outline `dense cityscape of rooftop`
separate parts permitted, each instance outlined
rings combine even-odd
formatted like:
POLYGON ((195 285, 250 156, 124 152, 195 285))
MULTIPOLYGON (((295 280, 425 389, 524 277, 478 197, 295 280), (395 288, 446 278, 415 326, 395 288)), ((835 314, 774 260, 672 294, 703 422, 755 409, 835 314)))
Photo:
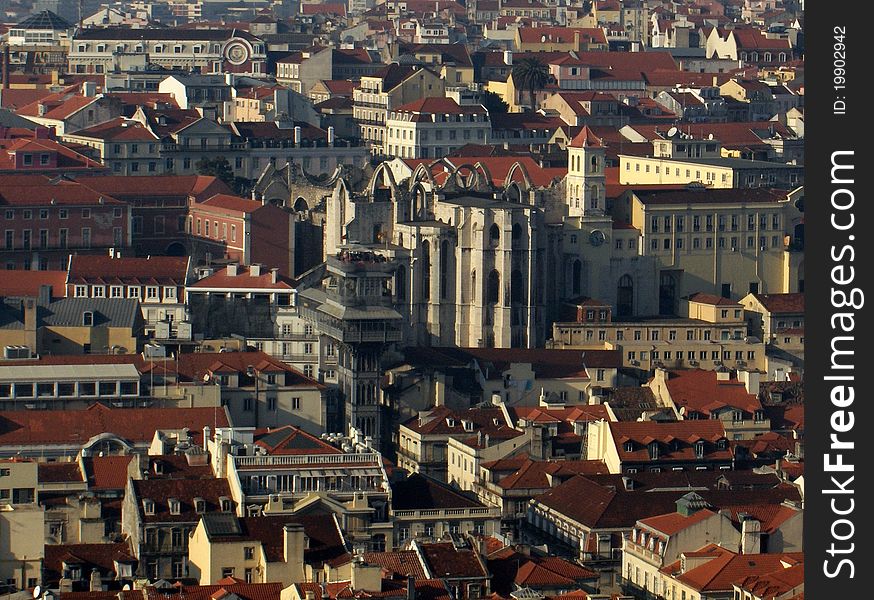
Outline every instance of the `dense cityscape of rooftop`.
POLYGON ((804 600, 804 3, 793 0, 245 0, 0 0, 0 559, 0 597, 18 600, 804 600))

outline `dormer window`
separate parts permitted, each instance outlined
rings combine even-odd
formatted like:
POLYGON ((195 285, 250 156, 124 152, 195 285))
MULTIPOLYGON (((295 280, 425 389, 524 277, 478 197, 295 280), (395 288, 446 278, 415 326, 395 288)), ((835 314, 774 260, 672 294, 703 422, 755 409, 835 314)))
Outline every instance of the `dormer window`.
POLYGON ((225 512, 231 512, 231 499, 225 496, 219 498, 220 511, 225 512))
POLYGON ((474 424, 472 421, 466 420, 462 420, 462 423, 464 431, 472 432, 474 429, 474 424))
POLYGON ((633 442, 629 441, 628 441, 623 444, 623 448, 625 452, 632 452, 634 448, 633 442))
POLYGON ((704 454, 704 442, 700 440, 694 443, 694 445, 696 458, 703 458, 704 454))
POLYGON ((204 498, 200 497, 195 497, 193 501, 196 514, 203 514, 206 509, 206 503, 204 498))
POLYGON ((649 458, 653 460, 659 458, 659 450, 658 443, 654 441, 648 445, 649 454, 649 458))
POLYGON ((84 327, 90 327, 94 325, 94 312, 90 311, 83 312, 82 323, 84 327))
POLYGON ((727 449, 728 444, 726 439, 719 439, 717 443, 717 447, 719 450, 723 450, 727 449))
POLYGON ((168 501, 169 510, 171 515, 177 515, 181 514, 181 502, 176 498, 169 498, 168 501))
POLYGON ((455 427, 456 426, 456 422, 455 419, 450 417, 446 419, 447 426, 451 427, 455 427))
POLYGON ((152 517, 155 513, 155 505, 153 500, 147 498, 142 500, 144 514, 152 517))

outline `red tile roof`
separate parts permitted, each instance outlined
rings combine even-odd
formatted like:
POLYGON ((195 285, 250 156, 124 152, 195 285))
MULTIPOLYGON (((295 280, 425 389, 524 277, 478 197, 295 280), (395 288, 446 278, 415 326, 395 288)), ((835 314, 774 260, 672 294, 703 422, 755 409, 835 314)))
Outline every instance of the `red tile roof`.
POLYGON ((720 296, 698 292, 688 296, 688 300, 698 303, 719 306, 727 306, 740 307, 739 302, 720 296))
POLYGON ((101 404, 95 404, 84 410, 4 411, 0 413, 0 446, 53 445, 78 445, 101 433, 113 433, 133 443, 150 443, 156 430, 180 430, 187 427, 195 439, 199 437, 204 426, 228 427, 230 423, 224 408, 110 408, 101 404))
POLYGON ((195 175, 164 175, 148 176, 148 186, 144 186, 141 178, 126 176, 100 175, 89 177, 80 176, 76 181, 94 190, 124 200, 133 200, 141 198, 150 200, 156 197, 178 197, 185 200, 191 195, 198 202, 217 193, 227 193, 231 191, 221 180, 213 176, 195 175))
POLYGON ((295 290, 295 281, 278 274, 275 284, 272 280, 272 273, 268 270, 262 269, 262 274, 256 276, 251 274, 251 268, 243 266, 237 266, 237 275, 228 275, 228 267, 222 268, 190 285, 194 289, 202 288, 217 289, 274 289, 278 291, 284 290, 288 291, 295 290))
POLYGON ((602 460, 575 460, 549 461, 536 461, 528 459, 525 463, 520 466, 516 472, 499 480, 497 485, 503 489, 531 489, 547 490, 554 486, 549 479, 554 479, 556 484, 581 474, 604 474, 610 472, 602 460))
POLYGON ((418 580, 427 579, 427 576, 418 558, 417 553, 413 550, 398 550, 391 552, 368 552, 363 555, 366 563, 379 565, 393 576, 397 576, 406 577, 411 576, 418 580))
POLYGON ((520 434, 505 422, 502 411, 498 408, 478 408, 456 411, 445 406, 438 406, 422 416, 413 418, 403 423, 404 426, 423 435, 461 435, 479 432, 493 436, 520 434), (472 423, 472 429, 464 429, 463 421, 468 421, 472 423))
POLYGON ((432 543, 420 543, 419 545, 424 563, 432 576, 447 579, 463 578, 467 579, 488 578, 488 574, 476 551, 465 548, 456 548, 452 542, 436 542, 432 543))
POLYGON ((769 188, 750 188, 712 189, 708 188, 696 189, 672 189, 662 186, 651 189, 643 189, 643 186, 631 186, 635 191, 635 196, 644 204, 678 204, 682 205, 701 204, 715 204, 728 202, 765 203, 776 203, 786 199, 786 192, 769 188))
POLYGON ((205 210, 209 212, 215 212, 233 215, 243 213, 252 213, 263 207, 262 202, 228 194, 216 194, 192 207, 198 210, 205 210))
POLYGON ((786 38, 768 38, 765 33, 757 29, 747 28, 735 28, 731 33, 735 39, 738 48, 746 50, 774 50, 791 51, 791 42, 786 38))
MULTIPOLYGON (((795 591, 804 584, 804 564, 798 564, 788 568, 763 575, 752 575, 743 579, 740 583, 735 582, 741 590, 749 592, 756 598, 764 600, 775 600, 779 598, 785 598, 787 594, 795 591)), ((799 595, 793 595, 789 600, 798 599, 799 595)), ((803 590, 799 596, 803 599, 803 590)))
POLYGON ((411 102, 392 109, 393 112, 406 112, 422 114, 487 114, 487 110, 480 105, 459 105, 454 99, 445 97, 427 97, 411 102))
POLYGON ((343 454, 343 451, 328 443, 294 426, 289 425, 270 430, 259 430, 255 432, 254 443, 263 448, 271 455, 343 454))
POLYGON ((785 293, 781 294, 756 294, 755 297, 767 310, 773 314, 787 314, 804 313, 805 309, 805 295, 802 293, 785 293))
POLYGON ((124 490, 129 476, 129 465, 134 456, 130 455, 108 455, 104 456, 93 456, 83 458, 89 489, 95 490, 124 490))
POLYGON ((134 565, 138 562, 127 541, 112 543, 70 544, 54 545, 50 544, 44 545, 43 580, 43 585, 57 586, 59 581, 63 576, 64 564, 78 564, 81 568, 81 572, 86 577, 91 573, 92 569, 96 569, 104 576, 116 575, 116 568, 115 563, 126 563, 134 565))
POLYGON ((569 146, 577 148, 594 147, 603 147, 604 145, 601 139, 596 136, 587 126, 584 126, 580 132, 571 140, 569 146))
POLYGON ((70 91, 64 91, 49 95, 22 107, 16 112, 19 116, 62 121, 91 104, 97 101, 98 97, 86 97, 70 91), (40 114, 41 109, 44 113, 40 114))
POLYGON ((322 82, 329 92, 334 95, 338 95, 352 97, 355 84, 355 82, 348 80, 324 80, 322 82))
MULTIPOLYGON (((309 545, 304 551, 304 559, 308 562, 319 562, 336 558, 346 553, 345 543, 340 533, 334 514, 311 514, 294 516, 276 515, 239 518, 241 538, 260 541, 264 548, 268 562, 284 562, 284 531, 283 526, 287 523, 298 523, 303 525, 305 534, 309 541, 309 545)), ((234 539, 230 537, 221 539, 234 539)), ((217 539, 213 536, 209 539, 217 539)))
POLYGON ((227 594, 234 594, 242 600, 279 600, 283 584, 279 582, 267 583, 245 583, 238 579, 227 578, 221 580, 215 585, 179 585, 174 592, 168 594, 164 589, 159 590, 152 586, 147 586, 144 591, 145 600, 219 600, 227 594))
POLYGON ((788 568, 784 563, 793 566, 803 563, 803 553, 769 554, 738 554, 711 544, 697 553, 683 553, 714 557, 700 566, 688 570, 684 573, 680 573, 680 560, 661 569, 663 573, 674 576, 676 580, 687 585, 700 592, 731 592, 735 583, 741 582, 752 576, 759 576, 782 572, 788 568))
POLYGON ((70 260, 68 284, 86 283, 93 284, 139 284, 185 286, 189 263, 189 257, 150 256, 145 258, 131 257, 116 258, 105 255, 73 255, 70 260))
POLYGON ((54 462, 50 463, 38 463, 38 481, 41 483, 53 483, 80 482, 84 481, 78 462, 54 462))
POLYGON ((687 416, 691 411, 708 416, 719 410, 727 408, 737 409, 745 412, 747 417, 751 416, 754 412, 762 409, 762 405, 758 397, 758 393, 748 393, 744 383, 735 378, 719 380, 715 371, 697 369, 693 370, 673 370, 668 372, 667 386, 671 399, 678 408, 685 407, 687 416))
POLYGON ((620 460, 624 462, 651 462, 648 445, 654 442, 659 444, 659 461, 683 461, 694 462, 703 460, 732 462, 734 453, 729 445, 720 450, 716 445, 717 441, 726 440, 725 430, 720 420, 709 420, 690 420, 671 422, 640 421, 636 422, 608 422, 620 460), (700 459, 696 455, 694 445, 697 441, 704 441, 704 455, 700 459), (625 448, 626 443, 631 443, 631 451, 625 448))
POLYGON ((76 131, 67 135, 74 137, 80 137, 91 138, 106 141, 154 142, 159 140, 148 128, 146 128, 141 122, 119 117, 109 121, 87 128, 76 131))
POLYGON ((51 298, 58 298, 65 297, 65 283, 67 275, 66 271, 45 271, 33 270, 29 271, 17 270, 15 271, 7 271, 0 279, 0 297, 37 297, 41 286, 46 285, 52 287, 51 298))
POLYGON ((690 515, 684 515, 676 512, 655 516, 640 520, 639 523, 650 529, 667 536, 672 536, 689 527, 708 519, 717 514, 709 509, 701 509, 690 515))
MULTIPOLYGON (((28 137, 30 138, 21 137, 13 139, 0 139, 0 170, 27 173, 28 168, 19 169, 15 162, 17 153, 46 153, 53 154, 57 157, 56 166, 43 168, 43 170, 53 171, 78 172, 90 169, 99 171, 104 170, 104 166, 99 162, 91 159, 68 146, 51 139, 28 137)), ((30 167, 38 172, 41 167, 30 167)))
POLYGON ((53 180, 48 176, 25 175, 5 175, 0 177, 0 205, 19 206, 45 206, 49 204, 95 206, 102 204, 126 207, 124 203, 106 194, 99 193, 76 181, 64 180, 53 180))
POLYGON ((225 479, 211 478, 213 479, 198 479, 195 484, 192 480, 180 479, 161 479, 131 480, 134 499, 141 521, 147 523, 180 522, 195 523, 200 520, 201 514, 197 512, 194 502, 194 498, 204 498, 206 512, 219 512, 221 508, 220 498, 225 497, 229 499, 232 497, 229 482, 225 479), (143 499, 151 499, 154 504, 154 515, 144 515, 143 499), (179 514, 171 514, 169 500, 174 498, 180 502, 179 514))

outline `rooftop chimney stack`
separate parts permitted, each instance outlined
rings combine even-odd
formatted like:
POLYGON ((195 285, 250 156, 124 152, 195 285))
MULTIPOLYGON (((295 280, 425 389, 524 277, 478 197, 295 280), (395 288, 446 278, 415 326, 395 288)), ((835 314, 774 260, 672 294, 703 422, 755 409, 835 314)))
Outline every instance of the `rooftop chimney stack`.
POLYGON ((301 145, 302 134, 302 130, 300 126, 294 126, 294 141, 295 147, 300 147, 301 145))

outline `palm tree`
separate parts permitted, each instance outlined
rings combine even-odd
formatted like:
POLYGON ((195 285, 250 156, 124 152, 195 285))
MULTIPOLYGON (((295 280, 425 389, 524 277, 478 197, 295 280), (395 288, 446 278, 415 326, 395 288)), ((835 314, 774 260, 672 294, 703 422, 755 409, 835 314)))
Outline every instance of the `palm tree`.
POLYGON ((535 97, 535 91, 543 89, 550 80, 550 74, 547 66, 537 58, 533 57, 529 57, 520 60, 513 68, 512 75, 514 81, 519 87, 528 91, 530 104, 532 110, 536 110, 535 97))

